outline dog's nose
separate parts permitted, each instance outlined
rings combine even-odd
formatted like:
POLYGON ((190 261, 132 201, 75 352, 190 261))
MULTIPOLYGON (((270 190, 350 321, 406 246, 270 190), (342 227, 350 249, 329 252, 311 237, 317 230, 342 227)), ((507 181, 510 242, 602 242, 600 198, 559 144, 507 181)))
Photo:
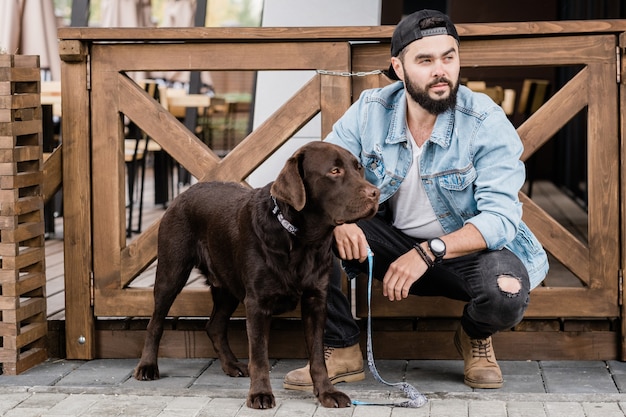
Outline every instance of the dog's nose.
POLYGON ((376 187, 370 186, 365 188, 365 193, 368 198, 377 199, 378 199, 380 194, 380 190, 376 187))

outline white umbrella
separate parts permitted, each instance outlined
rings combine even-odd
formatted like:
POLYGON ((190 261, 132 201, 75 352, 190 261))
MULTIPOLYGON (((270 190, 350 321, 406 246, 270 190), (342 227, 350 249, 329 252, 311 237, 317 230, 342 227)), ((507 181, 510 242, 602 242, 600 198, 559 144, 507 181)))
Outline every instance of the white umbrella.
POLYGON ((60 80, 60 61, 57 36, 57 24, 54 9, 53 0, 1 0, 0 5, 0 46, 6 53, 28 55, 40 55, 40 67, 50 71, 51 80, 60 80))
MULTIPOLYGON (((197 5, 197 0, 167 0, 164 6, 161 27, 193 27, 197 5)), ((171 83, 180 83, 185 84, 189 83, 190 75, 188 71, 173 71, 165 73, 155 73, 155 76, 161 76, 171 83)), ((202 71, 201 76, 202 84, 212 88, 213 82, 209 71, 202 71)))
POLYGON ((194 27, 194 19, 196 8, 196 0, 168 0, 164 6, 163 20, 161 26, 164 27, 194 27))
POLYGON ((103 27, 149 27, 153 26, 151 15, 151 0, 101 0, 100 13, 101 11, 101 20, 100 25, 103 27))

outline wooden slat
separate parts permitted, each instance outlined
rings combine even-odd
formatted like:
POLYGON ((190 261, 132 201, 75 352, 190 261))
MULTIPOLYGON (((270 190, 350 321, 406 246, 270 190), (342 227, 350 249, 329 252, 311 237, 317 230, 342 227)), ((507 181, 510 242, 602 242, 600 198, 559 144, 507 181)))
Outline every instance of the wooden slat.
MULTIPOLYGON (((159 28, 159 32, 148 28, 59 28, 58 37, 63 40, 78 39, 86 39, 98 41, 109 40, 125 41, 130 40, 141 42, 171 40, 189 40, 254 42, 260 39, 277 40, 308 40, 341 41, 346 39, 357 40, 389 40, 396 26, 367 26, 337 27, 326 27, 234 28, 159 28)), ((542 35, 590 33, 613 33, 626 31, 626 20, 613 19, 615 20, 523 22, 462 24, 455 25, 461 37, 501 36, 506 37, 529 35, 542 35)))
POLYGON ((460 58, 463 66, 470 67, 491 67, 526 66, 547 65, 554 66, 573 65, 590 62, 600 62, 609 63, 615 60, 614 55, 615 41, 613 36, 591 36, 532 38, 498 39, 488 40, 472 40, 462 41, 460 45, 460 58))
MULTIPOLYGON (((549 65, 570 65, 583 64, 591 61, 610 63, 614 58, 614 41, 612 36, 595 37, 587 36, 575 37, 564 37, 516 39, 463 40, 460 44, 460 55, 462 67, 474 68, 481 67, 499 67, 549 65)), ((378 69, 387 69, 389 61, 389 46, 385 44, 371 45, 372 44, 354 45, 353 62, 352 71, 370 71, 378 69)))
MULTIPOLYGON (((351 88, 352 78, 348 77, 333 75, 321 75, 320 83, 321 93, 320 91, 321 109, 321 134, 322 138, 326 137, 331 131, 334 124, 346 111, 350 107, 351 101, 351 88)), ((345 56, 345 66, 332 68, 335 71, 350 71, 350 52, 346 44, 345 56)))
MULTIPOLYGON (((620 151, 619 159, 620 161, 620 189, 622 193, 622 198, 620 198, 620 215, 621 219, 626 219, 626 199, 623 194, 626 189, 626 112, 620 111, 619 119, 620 133, 619 141, 620 151)), ((622 319, 626 316, 626 304, 624 301, 624 297, 626 290, 623 285, 619 291, 618 298, 622 307, 621 315, 620 352, 620 359, 626 362, 626 320, 622 319)), ((619 65, 621 77, 619 87, 619 109, 626 109, 626 60, 622 53, 621 62, 616 63, 619 65)), ((620 268, 623 280, 624 269, 626 269, 626 245, 623 243, 626 242, 626 227, 621 227, 620 232, 621 251, 620 256, 621 261, 620 268)), ((623 52, 626 47, 626 32, 619 35, 619 46, 623 52)))
MULTIPOLYGON (((499 333, 493 337, 494 347, 500 360, 575 360, 608 360, 617 359, 616 333, 608 331, 584 332, 537 331, 532 333, 511 331, 499 333)), ((390 359, 416 360, 423 359, 460 360, 453 343, 454 331, 378 331, 373 333, 373 351, 377 360, 390 359)), ((165 330, 160 347, 159 353, 161 357, 212 358, 217 356, 204 330, 165 330)), ((127 330, 103 329, 98 331, 98 358, 136 358, 140 356, 146 332, 142 330, 127 330)), ((273 358, 307 358, 301 329, 285 330, 274 329, 270 332, 269 345, 269 356, 273 358)), ((229 332, 229 338, 234 354, 239 357, 248 357, 248 347, 245 329, 235 328, 229 332)), ((363 331, 360 346, 366 346, 365 333, 363 331)))
POLYGON ((44 162, 43 169, 43 186, 42 195, 44 202, 48 202, 56 193, 61 188, 62 182, 62 143, 48 156, 44 162))
POLYGON ((612 289, 617 295, 618 273, 621 266, 619 253, 620 243, 620 207, 619 198, 620 194, 619 161, 620 152, 618 127, 619 123, 619 116, 617 111, 607 111, 607 103, 618 103, 615 62, 611 65, 597 63, 589 64, 590 75, 589 80, 588 130, 587 153, 588 199, 590 263, 593 271, 590 284, 591 288, 612 289))
POLYGON ((64 119, 62 126, 64 150, 63 154, 64 246, 66 313, 66 349, 67 357, 75 359, 93 359, 95 352, 95 333, 93 313, 91 307, 91 198, 90 177, 86 173, 90 173, 90 142, 85 139, 90 137, 90 119, 85 115, 89 113, 89 99, 86 61, 76 61, 70 63, 62 61, 62 85, 73 87, 62 89, 63 114, 64 119), (84 338, 84 343, 79 343, 79 338, 84 338))
POLYGON ((116 92, 119 74, 103 71, 96 62, 92 62, 91 81, 91 102, 92 108, 91 117, 92 131, 91 152, 98 157, 91 157, 92 162, 93 212, 93 262, 94 284, 96 288, 118 288, 121 263, 120 250, 125 244, 126 237, 125 224, 125 203, 126 205, 123 128, 118 106, 118 99, 122 100, 116 92))
MULTIPOLYGON (((568 317, 619 317, 619 309, 612 300, 614 296, 610 290, 591 290, 584 288, 545 288, 539 287, 531 292, 531 299, 525 318, 568 317), (554 298, 568 301, 555 305, 554 298)), ((418 297, 412 296, 404 300, 391 302, 382 295, 382 284, 374 279, 372 287, 372 317, 419 317, 423 318, 434 317, 456 317, 460 318, 464 303, 442 297, 418 297)), ((367 317, 367 281, 365 277, 359 277, 356 286, 356 312, 358 317, 367 317)))
POLYGON ((124 71, 155 70, 163 71, 174 70, 234 70, 238 71, 253 70, 307 70, 339 68, 336 63, 345 64, 347 58, 345 42, 337 44, 315 42, 289 43, 274 42, 266 43, 250 42, 243 44, 220 43, 216 44, 188 44, 184 49, 176 44, 160 44, 144 45, 140 44, 112 45, 98 45, 93 48, 94 59, 102 60, 101 56, 107 59, 103 61, 111 70, 124 71), (167 55, 167 60, 160 59, 167 55))
MULTIPOLYGON (((97 316, 116 317, 150 317, 154 311, 153 288, 131 288, 123 290, 96 290, 94 311, 97 316)), ((209 317, 212 312, 213 304, 209 287, 201 288, 185 288, 177 297, 168 314, 172 317, 209 317)), ((299 305, 295 310, 276 316, 284 318, 300 318, 299 305)), ((232 316, 239 317, 245 317, 245 309, 241 303, 232 316)))

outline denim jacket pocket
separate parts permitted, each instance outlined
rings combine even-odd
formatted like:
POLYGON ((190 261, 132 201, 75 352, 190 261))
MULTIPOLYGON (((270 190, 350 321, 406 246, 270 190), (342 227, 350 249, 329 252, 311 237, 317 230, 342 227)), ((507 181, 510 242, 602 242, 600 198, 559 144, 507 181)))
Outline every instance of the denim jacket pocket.
POLYGON ((381 155, 373 154, 362 155, 364 161, 363 165, 366 170, 375 176, 379 180, 383 179, 385 175, 385 166, 381 155))
POLYGON ((446 172, 438 176, 438 183, 441 188, 451 191, 461 191, 471 186, 477 177, 476 169, 471 165, 463 169, 446 172))

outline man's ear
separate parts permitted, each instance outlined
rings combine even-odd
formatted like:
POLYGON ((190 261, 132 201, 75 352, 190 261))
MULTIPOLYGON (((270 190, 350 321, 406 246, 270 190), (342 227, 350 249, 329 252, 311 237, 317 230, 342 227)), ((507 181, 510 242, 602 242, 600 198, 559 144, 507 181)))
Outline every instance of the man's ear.
POLYGON ((304 156, 302 151, 299 151, 288 159, 285 165, 273 183, 270 190, 271 195, 278 199, 287 203, 298 211, 302 210, 306 202, 306 194, 303 180, 300 171, 301 161, 304 156))
POLYGON ((400 58, 396 57, 391 57, 391 64, 396 74, 401 81, 404 81, 404 75, 403 66, 401 61, 400 58))

